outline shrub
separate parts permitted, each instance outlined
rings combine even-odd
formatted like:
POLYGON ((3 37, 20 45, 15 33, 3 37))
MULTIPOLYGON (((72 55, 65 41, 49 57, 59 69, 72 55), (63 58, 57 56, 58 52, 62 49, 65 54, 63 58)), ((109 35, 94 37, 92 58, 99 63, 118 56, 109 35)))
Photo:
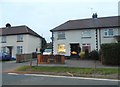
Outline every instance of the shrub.
POLYGON ((88 49, 85 49, 85 58, 88 59, 89 52, 88 49))
POLYGON ((103 64, 110 65, 120 65, 120 60, 119 62, 120 54, 120 43, 111 43, 109 44, 102 44, 101 47, 102 61, 103 64))
POLYGON ((80 52, 80 58, 83 59, 84 59, 85 55, 85 52, 80 52))
POLYGON ((99 55, 98 51, 94 50, 90 52, 89 55, 89 59, 98 60, 99 59, 99 55))

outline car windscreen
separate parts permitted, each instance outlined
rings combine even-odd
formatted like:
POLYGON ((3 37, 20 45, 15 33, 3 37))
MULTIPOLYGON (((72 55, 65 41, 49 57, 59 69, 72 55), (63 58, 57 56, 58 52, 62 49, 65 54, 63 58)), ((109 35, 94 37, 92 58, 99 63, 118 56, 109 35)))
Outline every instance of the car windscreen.
POLYGON ((53 50, 49 49, 45 49, 45 52, 51 52, 53 50))

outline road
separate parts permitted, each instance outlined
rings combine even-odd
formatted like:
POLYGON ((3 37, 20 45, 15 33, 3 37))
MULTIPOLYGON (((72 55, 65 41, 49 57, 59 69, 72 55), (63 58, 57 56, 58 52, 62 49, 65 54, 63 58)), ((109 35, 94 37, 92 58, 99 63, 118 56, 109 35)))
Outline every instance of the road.
POLYGON ((2 74, 2 78, 3 82, 2 80, 3 85, 118 85, 118 81, 113 81, 103 80, 99 80, 85 79, 71 78, 67 77, 63 78, 65 77, 57 77, 41 76, 30 75, 18 74, 19 75, 12 74, 4 73, 2 74))

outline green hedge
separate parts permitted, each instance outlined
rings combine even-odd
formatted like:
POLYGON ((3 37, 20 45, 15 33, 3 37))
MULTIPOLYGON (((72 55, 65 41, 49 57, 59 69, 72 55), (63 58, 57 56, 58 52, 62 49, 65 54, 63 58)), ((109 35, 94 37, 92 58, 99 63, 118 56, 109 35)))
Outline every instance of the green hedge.
POLYGON ((120 65, 120 43, 111 43, 107 44, 102 44, 101 47, 102 59, 102 63, 106 65, 120 65))

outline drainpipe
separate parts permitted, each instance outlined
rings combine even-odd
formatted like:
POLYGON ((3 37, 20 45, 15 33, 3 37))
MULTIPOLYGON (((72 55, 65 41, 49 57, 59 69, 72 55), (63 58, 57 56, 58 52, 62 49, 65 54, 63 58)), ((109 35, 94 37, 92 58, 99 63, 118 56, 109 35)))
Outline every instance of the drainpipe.
POLYGON ((100 50, 101 48, 101 32, 99 28, 99 40, 100 50))
POLYGON ((96 27, 96 49, 98 52, 98 30, 97 32, 98 29, 96 27))
POLYGON ((54 38, 53 31, 52 32, 52 39, 51 37, 52 41, 52 56, 53 54, 53 42, 54 38))
POLYGON ((98 33, 97 29, 98 31, 97 26, 97 13, 93 13, 92 17, 94 22, 94 27, 96 27, 95 31, 96 41, 96 49, 98 52, 98 33))

